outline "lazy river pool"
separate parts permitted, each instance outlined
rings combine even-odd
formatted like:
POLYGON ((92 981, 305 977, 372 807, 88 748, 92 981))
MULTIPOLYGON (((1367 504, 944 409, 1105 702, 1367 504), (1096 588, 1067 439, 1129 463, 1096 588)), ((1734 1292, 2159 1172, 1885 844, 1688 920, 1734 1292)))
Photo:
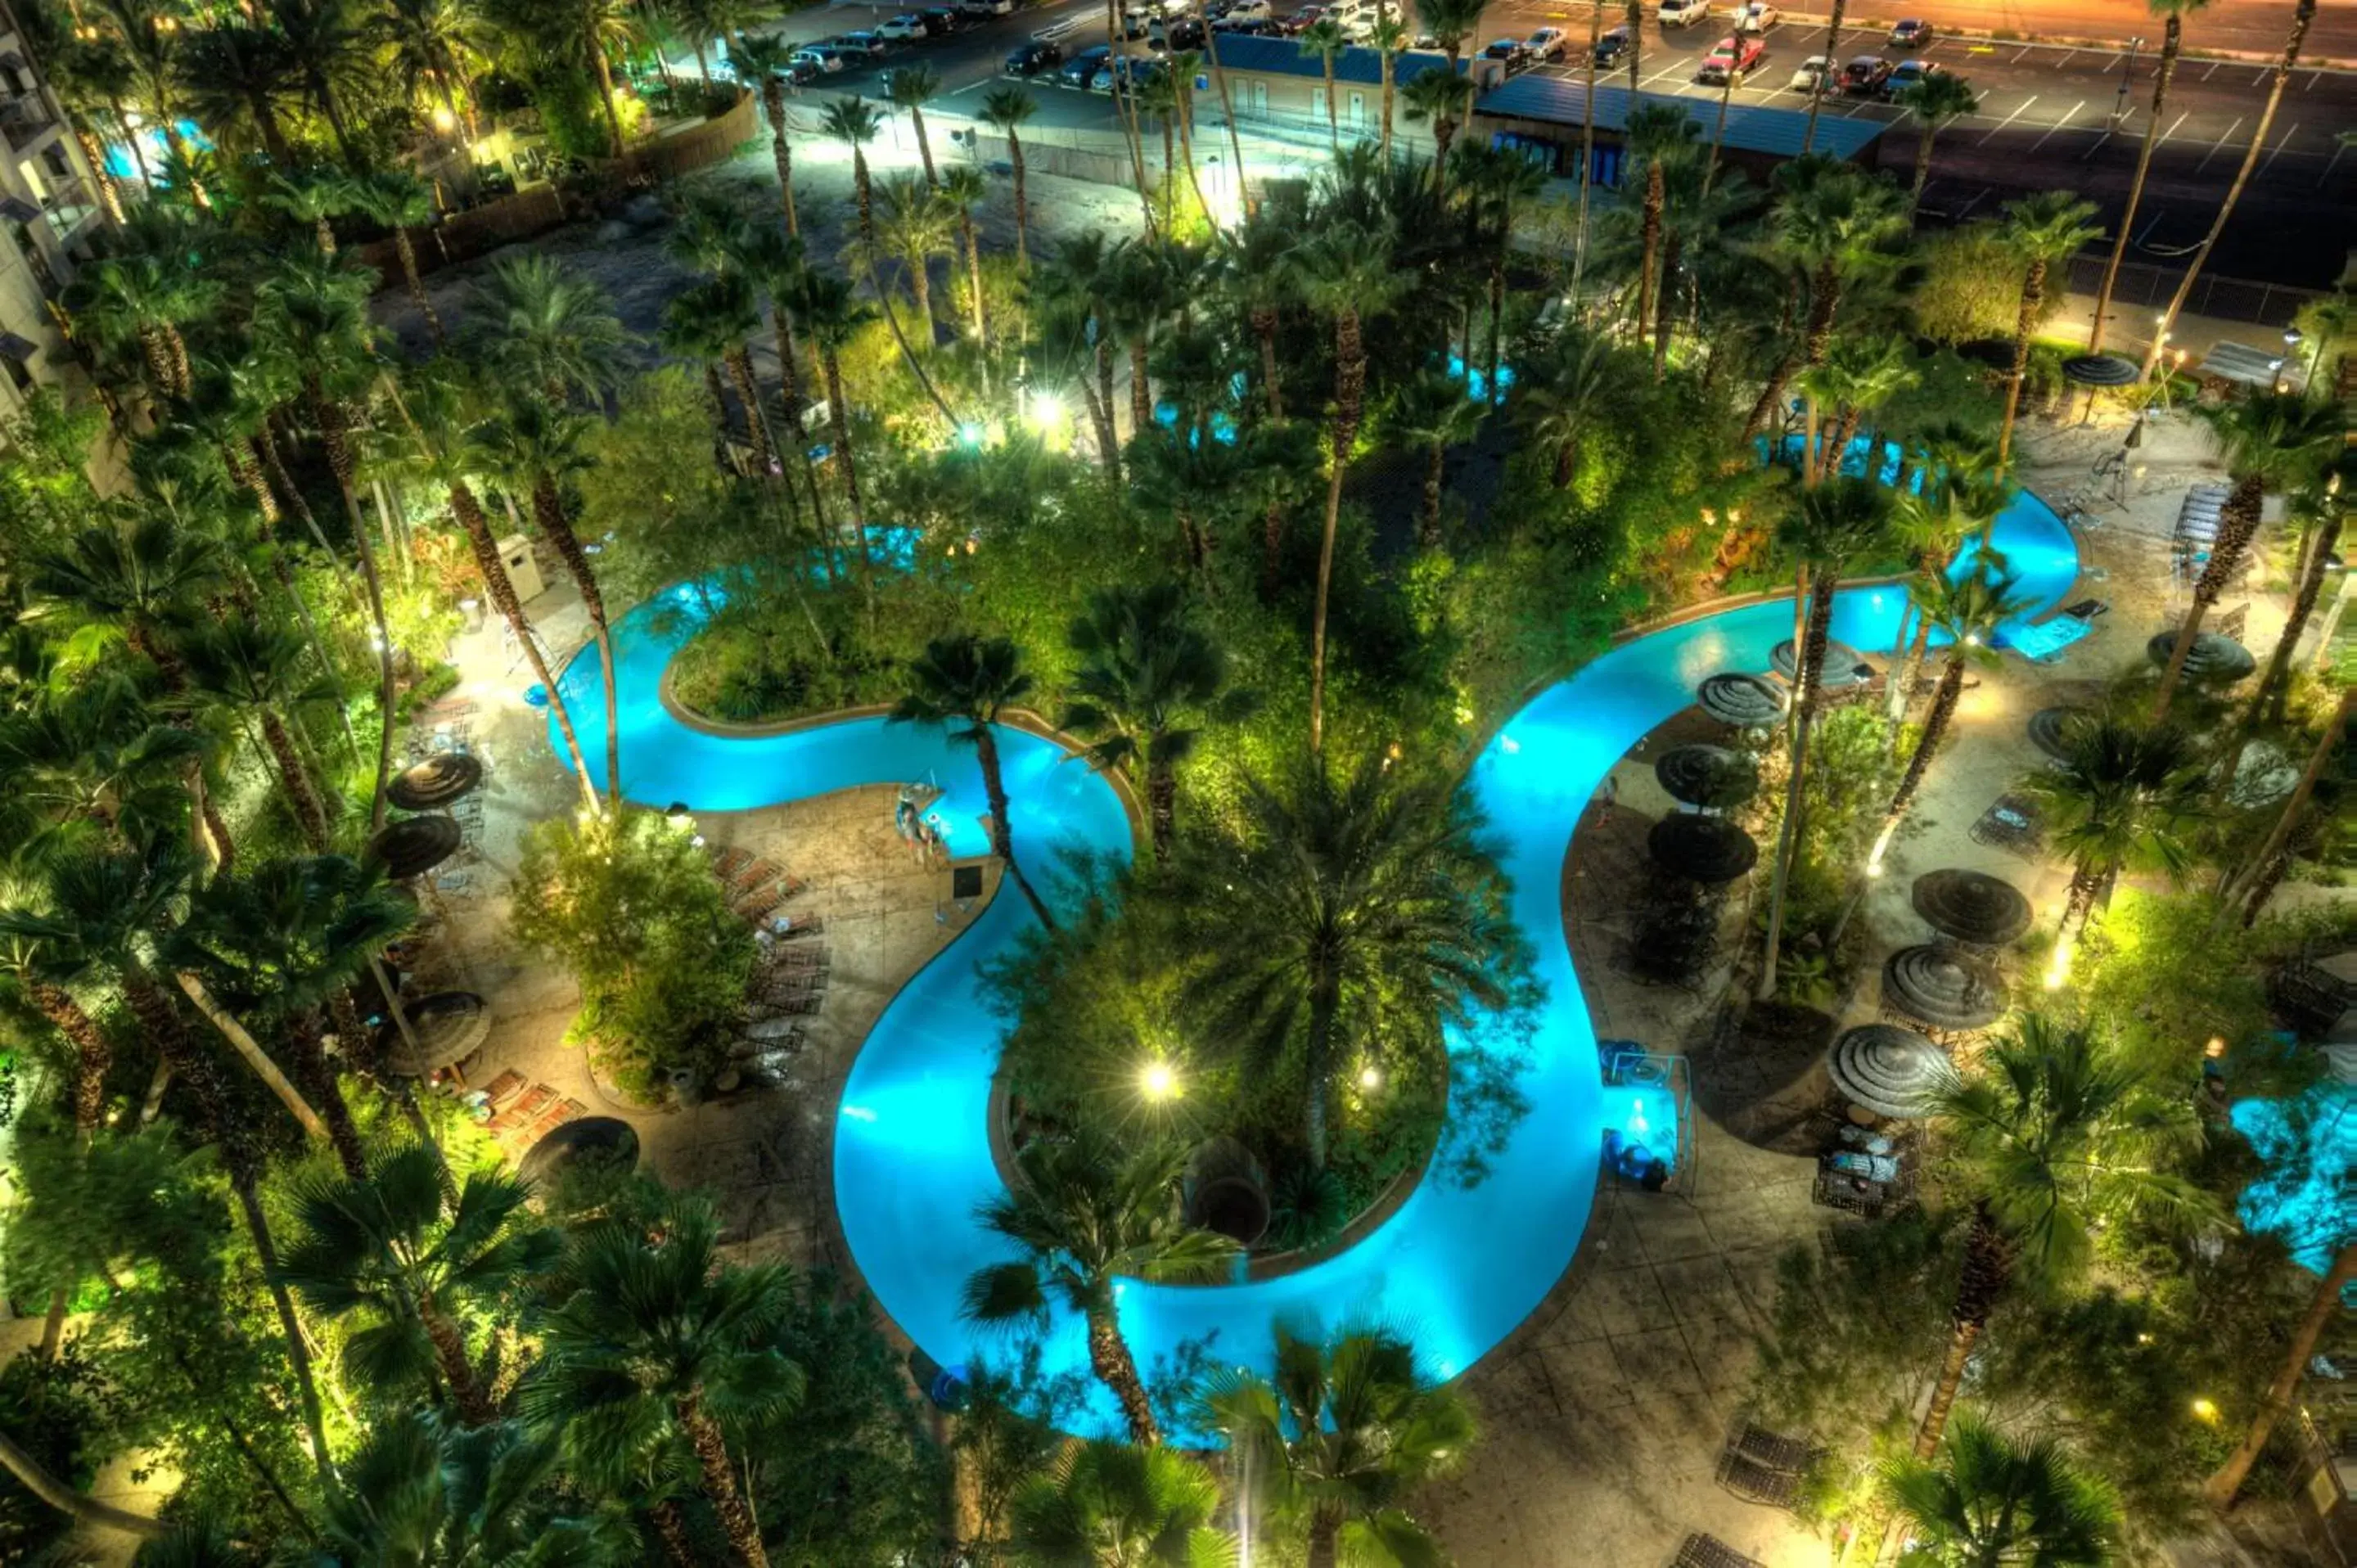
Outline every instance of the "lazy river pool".
MULTIPOLYGON (((1547 998, 1516 1079, 1529 1108, 1477 1187, 1428 1178, 1375 1230, 1344 1252, 1282 1279, 1211 1287, 1123 1286, 1120 1318, 1144 1369, 1208 1340, 1218 1361, 1267 1364, 1273 1325, 1377 1320, 1409 1332, 1433 1371, 1456 1376, 1499 1343, 1544 1297, 1577 1250, 1598 1185, 1603 1130, 1618 1112, 1600 1082, 1595 1036, 1566 952, 1559 898, 1561 866, 1577 818, 1609 768, 1642 736, 1690 703, 1697 682, 1718 671, 1762 671, 1792 626, 1788 599, 1735 608, 1633 638, 1538 694, 1497 730, 1466 780, 1505 848, 1515 916, 1530 941, 1547 998)), ((974 1219, 976 1206, 1000 1191, 985 1123, 999 1034, 980 996, 975 967, 1012 943, 1031 918, 1020 898, 997 898, 890 1003, 858 1053, 839 1106, 833 1168, 842 1229, 870 1292, 901 1328, 937 1362, 955 1366, 992 1344, 959 1318, 960 1288, 972 1272, 1011 1254, 974 1219)), ((938 731, 857 718, 770 736, 709 734, 677 722, 659 701, 662 672, 699 619, 697 595, 676 588, 615 626, 624 794, 647 805, 738 811, 865 785, 931 779, 945 790, 938 810, 953 855, 985 854, 981 782, 971 751, 949 746, 938 731)), ((1033 865, 1067 848, 1128 854, 1131 829, 1113 788, 1045 739, 1008 729, 1000 737, 1015 824, 1033 865)), ((2025 494, 1996 523, 1992 542, 2016 575, 2026 619, 2058 606, 2078 575, 2076 545, 2050 509, 2025 494)), ((1903 590, 1867 585, 1839 594, 1832 635, 1869 653, 1888 650, 1899 635, 1903 590)), ((586 756, 603 751, 603 695, 597 657, 585 652, 560 678, 586 756)), ((1047 1340, 1049 1370, 1086 1368, 1079 1320, 1058 1318, 1047 1340)), ((1093 1386, 1097 1423, 1114 1426, 1112 1400, 1093 1386)))

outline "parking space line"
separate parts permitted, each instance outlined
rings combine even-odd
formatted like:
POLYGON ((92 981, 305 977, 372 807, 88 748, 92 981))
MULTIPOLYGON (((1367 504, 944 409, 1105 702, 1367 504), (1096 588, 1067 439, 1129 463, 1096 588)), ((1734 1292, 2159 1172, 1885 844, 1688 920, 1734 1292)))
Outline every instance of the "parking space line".
POLYGON ((2086 100, 2078 102, 2041 135, 2029 150, 2034 155, 2054 134, 2067 127, 2079 111, 2084 107, 2086 100))
POLYGON ((2190 110, 2181 113, 2158 138, 2155 145, 2157 149, 2167 145, 2178 129, 2190 117, 2190 110))
POLYGON ((2338 144, 2332 156, 2317 183, 2318 188, 2323 188, 2330 179, 2333 170, 2347 150, 2348 144, 2336 139, 2338 144))
POLYGON ((2072 58, 2079 51, 2075 47, 2067 50, 2061 59, 2056 62, 2056 69, 2060 69, 2067 64, 2072 58))
POLYGON ((2311 70, 2309 81, 2302 86, 2301 91, 2306 91, 2313 88, 2320 80, 2323 73, 2320 70, 2311 70))
POLYGON ((2040 95, 2032 94, 1995 127, 1983 137, 1978 145, 1985 145, 2009 125, 2033 104, 2037 102, 2040 95))
POLYGON ((2268 70, 2265 69, 2255 68, 2251 85, 2255 87, 2266 85, 2271 73, 2268 70))
POLYGON ((2238 116, 2223 134, 2214 140, 2211 147, 2204 155, 2195 172, 2199 175, 2224 145, 2228 140, 2239 127, 2244 116, 2238 116))
POLYGON ((2275 160, 2289 145, 2298 130, 2298 124, 2296 121, 2287 131, 2273 151, 2263 159, 2255 173, 2263 177, 2275 160))
POLYGON ((1641 84, 1641 88, 1651 88, 1655 84, 1670 78, 1684 73, 1690 74, 1690 67, 1682 59, 1647 78, 1641 84))
POLYGON ((2206 83, 2220 67, 2222 62, 2212 62, 2199 80, 2206 83))
POLYGON ((2032 50, 2030 46, 2026 46, 2007 62, 2009 65, 2017 64, 2032 50))

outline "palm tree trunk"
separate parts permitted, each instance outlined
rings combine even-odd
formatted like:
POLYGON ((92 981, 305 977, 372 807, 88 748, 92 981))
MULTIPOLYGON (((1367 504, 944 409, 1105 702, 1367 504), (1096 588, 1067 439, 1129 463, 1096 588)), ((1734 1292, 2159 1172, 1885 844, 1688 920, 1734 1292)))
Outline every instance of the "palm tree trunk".
POLYGON ((920 145, 920 160, 929 190, 938 188, 939 180, 920 107, 911 104, 909 111, 915 134, 920 145))
POLYGON ((1153 425, 1154 409, 1147 362, 1148 341, 1143 337, 1131 338, 1127 345, 1131 376, 1130 397, 1133 440, 1142 435, 1153 425))
POLYGON ((1445 446, 1435 441, 1429 447, 1423 488, 1423 507, 1421 516, 1420 544, 1428 549, 1439 548, 1442 541, 1440 517, 1445 458, 1445 446))
POLYGON ((1878 865, 1884 851, 1906 814, 1950 723, 1961 695, 1964 670, 1962 659, 1953 653, 1944 666, 1921 735, 1888 808, 1869 857, 1869 869, 1878 865))
POLYGON ((1339 121, 1336 101, 1336 81, 1334 70, 1334 54, 1329 51, 1321 51, 1326 113, 1329 124, 1329 147, 1332 152, 1339 154, 1339 121))
POLYGON ((2210 559, 2196 585, 2187 616, 2178 630, 2170 659, 2157 694, 2152 721, 2157 725, 2166 718, 2187 660, 2208 610, 2223 594, 2231 577, 2241 569, 2244 553, 2258 529, 2264 498, 2263 482, 2255 478, 2238 478, 2222 509, 2210 559))
POLYGON ((357 1182, 367 1178, 366 1155, 336 1074, 322 1049, 316 1010, 292 1021, 281 1035, 306 1091, 317 1100, 332 1147, 347 1176, 357 1182))
POLYGON ((1306 1568, 1335 1568, 1339 1562, 1339 1536, 1342 1521, 1338 1510, 1321 1506, 1313 1510, 1307 1533, 1306 1568))
POLYGON ((382 583, 355 490, 356 463, 339 404, 327 394, 317 369, 307 374, 306 392, 313 406, 320 435, 339 489, 360 563, 369 611, 374 628, 380 676, 380 723, 379 753, 368 831, 371 835, 382 828, 392 759, 397 693, 392 633, 385 615, 382 583))
MULTIPOLYGON (((1386 167, 1391 164, 1394 116, 1395 89, 1394 55, 1389 48, 1381 48, 1380 51, 1380 155, 1386 167)), ((1379 13, 1384 9, 1379 3, 1379 13)))
POLYGON ((331 1141, 324 1122, 243 1026, 223 1009, 197 975, 182 971, 175 976, 181 990, 230 1044, 259 1079, 272 1090, 311 1138, 324 1143, 331 1141))
POLYGON ((2223 1510, 2232 1506, 2250 1469, 2265 1447, 2274 1429, 2290 1405, 2326 1326, 2343 1311, 2343 1292, 2357 1276, 2357 1240, 2341 1245, 2295 1331, 2282 1364, 2254 1416, 2251 1426, 2236 1450, 2202 1485, 2202 1497, 2212 1508, 2223 1510))
POLYGON ((2001 478, 2009 466, 2010 446, 2030 353, 2030 339, 2041 305, 2048 263, 2043 257, 2035 257, 2029 263, 2024 278, 2017 323, 2017 332, 1998 440, 1997 470, 2001 478))
POLYGON ((873 561, 869 546, 866 517, 858 484, 847 411, 845 405, 838 360, 835 351, 822 341, 820 351, 821 365, 828 393, 830 422, 850 510, 854 556, 858 564, 871 626, 877 614, 873 561))
POLYGON ((1028 189, 1026 166, 1018 134, 1012 124, 1005 128, 1008 143, 1015 209, 1018 271, 1028 272, 1028 189))
MULTIPOLYGON (((1841 59, 1838 45, 1846 0, 1834 0, 1823 52, 1827 63, 1827 76, 1836 70, 1841 59)), ((1828 83, 1821 80, 1811 91, 1802 151, 1804 156, 1813 149, 1814 128, 1828 83)))
POLYGON ((437 349, 447 342, 443 325, 424 287, 410 231, 407 228, 396 225, 394 231, 397 251, 407 287, 414 302, 423 317, 437 349))
POLYGON ((772 131, 771 145, 774 164, 780 182, 784 219, 788 236, 799 237, 798 219, 791 185, 792 169, 791 154, 785 117, 785 93, 783 81, 773 74, 763 79, 762 91, 765 110, 772 131))
POLYGON ((653 1504, 649 1512, 673 1568, 699 1568, 687 1529, 684 1512, 677 1499, 665 1498, 653 1504))
MULTIPOLYGON (((2347 730, 2353 706, 2357 706, 2357 688, 2344 690, 2297 784, 2257 854, 2242 863, 2245 866, 2263 869, 2270 865, 2288 842, 2294 827, 2325 768, 2347 730)), ((2221 894, 2231 903, 2236 890, 2237 878, 2230 876, 2221 894)))
POLYGON ((1654 319, 1652 376, 1658 384, 1666 373, 1666 357, 1674 312, 1675 279, 1680 260, 1682 236, 1674 229, 1665 234, 1662 260, 1662 271, 1654 319))
POLYGON ((1203 33, 1205 55, 1210 75, 1220 103, 1231 148, 1232 166, 1240 209, 1249 218, 1255 205, 1246 184, 1243 150, 1229 86, 1220 58, 1217 33, 1211 27, 1204 0, 1194 0, 1194 16, 1203 33))
POLYGON ((1977 1207, 1967 1238, 1965 1260, 1952 1313, 1953 1329, 1948 1350, 1915 1440, 1913 1453, 1918 1459, 1929 1459, 1937 1450, 1973 1347, 2011 1280, 2012 1248, 1985 1206, 1977 1207))
POLYGON ((1152 847, 1157 865, 1168 865, 1175 835, 1175 772, 1170 764, 1160 757, 1158 746, 1156 755, 1147 767, 1147 792, 1152 847))
POLYGON ((2166 335, 2184 308, 2207 259, 2232 216, 2258 162, 2289 78, 2298 62, 2316 9, 2316 0, 2298 0, 2290 31, 2271 81, 2268 96, 2244 157, 2207 234, 2194 252, 2166 311, 2161 315, 2144 364, 2145 376, 2148 380, 2161 352, 2166 335))
POLYGON ((1774 997, 1786 898, 1792 862, 1796 853, 1807 754, 1817 704, 1821 663, 1839 574, 1830 562, 1813 573, 1804 629, 1796 667, 1795 723, 1787 789, 1771 880, 1769 922, 1764 946, 1762 970, 1756 994, 1762 1002, 1774 997))
POLYGON ((600 105, 609 135, 609 156, 618 160, 624 156, 624 138, 614 100, 614 91, 610 62, 601 41, 592 29, 586 38, 587 50, 594 63, 598 82, 600 105))
POLYGON ((2338 508, 2329 508, 2311 543, 2287 618, 2253 700, 2248 725, 2256 725, 2264 711, 2278 718, 2282 716, 2290 665, 2306 625, 2319 599, 2327 568, 2335 559, 2343 520, 2338 508))
MULTIPOLYGON (((544 473, 536 478, 532 497, 536 521, 565 565, 576 585, 590 621, 603 674, 606 726, 606 779, 608 800, 618 812, 620 808, 619 714, 615 662, 607 612, 600 589, 558 494, 553 476, 544 473)), ((766 452, 766 443, 760 441, 757 406, 748 399, 748 413, 754 416, 757 451, 766 452)))
POLYGON ((324 1415, 307 1340, 286 1284, 281 1276, 274 1243, 252 1170, 242 1162, 232 1161, 231 1182, 286 1344, 313 1455, 323 1486, 333 1487, 334 1476, 324 1424, 324 1415))
POLYGON ((974 331, 977 346, 987 350, 988 339, 984 278, 980 262, 977 232, 970 209, 962 209, 960 215, 962 240, 966 258, 974 331))
POLYGON ((1932 168, 1936 131, 1932 122, 1919 117, 1919 139, 1914 172, 1910 192, 1909 206, 1910 213, 1917 210, 1932 168))
POLYGON ((1162 1442, 1162 1434, 1132 1354, 1121 1332, 1112 1307, 1092 1309, 1087 1315, 1087 1334, 1092 1370, 1114 1392, 1124 1412, 1132 1442, 1140 1446, 1157 1446, 1162 1442))
POLYGON ((740 402, 744 408, 748 430, 748 443, 753 449, 755 467, 765 475, 769 472, 773 457, 765 423, 760 416, 757 384, 748 349, 742 344, 732 346, 724 359, 740 402))
POLYGON ((567 704, 545 660, 509 576, 478 499, 463 480, 452 484, 448 497, 452 512, 467 536, 490 596, 507 622, 543 690, 548 693, 550 705, 587 807, 594 812, 598 809, 598 798, 576 736, 567 704))
POLYGON ((1576 307, 1584 270, 1594 155, 1594 104, 1597 71, 1596 60, 1604 0, 1590 0, 1591 25, 1584 72, 1583 112, 1580 147, 1580 161, 1575 221, 1574 253, 1569 295, 1576 307))
POLYGON ((1648 161, 1645 192, 1642 202, 1640 290, 1636 324, 1641 342, 1646 324, 1652 319, 1656 285, 1656 264, 1661 247, 1665 191, 1663 161, 1657 157, 1648 161))
POLYGON ((157 1541, 174 1534, 177 1527, 161 1520, 120 1509, 81 1493, 49 1472, 40 1462, 5 1433, 0 1433, 0 1463, 27 1490, 44 1503, 83 1523, 157 1541))
POLYGON ((1259 347, 1265 397, 1271 420, 1281 424, 1284 418, 1276 336, 1279 320, 1278 312, 1275 306, 1256 305, 1250 310, 1250 325, 1259 347))
POLYGON ((768 1560, 756 1521, 737 1486, 732 1462, 719 1424, 702 1408, 700 1396, 693 1393, 676 1402, 675 1413, 697 1456, 707 1496, 745 1568, 768 1568, 768 1560))
POLYGON ((1321 539, 1313 618, 1309 746, 1312 757, 1322 755, 1328 608, 1342 488, 1361 418, 1366 368, 1357 309, 1346 302, 1336 315, 1337 403, 1330 432, 1330 472, 1321 539))
POLYGON ((1044 928, 1050 931, 1058 929, 1054 919, 1023 872, 1012 848, 1010 811, 996 736, 987 722, 974 725, 974 741, 990 814, 990 832, 993 853, 1001 859, 1044 928))
POLYGON ((275 764, 305 841, 315 853, 323 853, 328 844, 328 829, 323 807, 279 714, 266 707, 260 710, 259 718, 264 738, 275 764))

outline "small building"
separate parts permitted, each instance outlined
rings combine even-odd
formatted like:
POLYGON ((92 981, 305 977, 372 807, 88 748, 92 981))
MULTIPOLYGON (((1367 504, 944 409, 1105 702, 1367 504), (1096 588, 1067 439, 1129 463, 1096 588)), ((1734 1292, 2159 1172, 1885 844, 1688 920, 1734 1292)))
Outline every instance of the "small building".
POLYGON ((16 414, 33 388, 79 374, 52 305, 87 251, 89 236, 98 219, 98 193, 82 150, 32 55, 30 41, 0 0, 0 138, 6 145, 0 156, 0 417, 16 414))
MULTIPOLYGON (((1521 149, 1554 175, 1577 178, 1587 91, 1580 79, 1532 71, 1483 93, 1473 107, 1469 132, 1496 146, 1521 149)), ((1737 102, 1727 104, 1720 160, 1764 183, 1777 166, 1800 156, 1805 140, 1813 152, 1872 166, 1885 124, 1878 120, 1844 117, 1828 102, 1809 136, 1806 113, 1737 102)), ((1624 129, 1633 99, 1628 89, 1599 84, 1595 89, 1593 182, 1607 188, 1619 185, 1624 156, 1624 129)), ((1644 102, 1676 107, 1700 124, 1702 144, 1709 145, 1720 107, 1716 100, 1650 93, 1644 102)))
MULTIPOLYGON (((1328 124, 1324 65, 1315 52, 1305 52, 1296 38, 1222 32, 1214 41, 1239 122, 1293 123, 1325 135, 1328 124)), ((1379 50, 1354 46, 1339 52, 1334 60, 1335 121, 1344 134, 1377 135, 1381 125, 1382 70, 1379 50)), ((1394 93, 1426 72, 1448 69, 1446 56, 1429 51, 1405 51, 1394 58, 1394 93)), ((1394 111, 1394 135, 1418 129, 1406 124, 1404 105, 1394 111)), ((1208 59, 1199 74, 1199 89, 1209 91, 1208 59)), ((1496 63, 1469 60, 1460 63, 1459 71, 1488 65, 1496 63)), ((1484 78, 1476 69, 1477 84, 1484 78)))

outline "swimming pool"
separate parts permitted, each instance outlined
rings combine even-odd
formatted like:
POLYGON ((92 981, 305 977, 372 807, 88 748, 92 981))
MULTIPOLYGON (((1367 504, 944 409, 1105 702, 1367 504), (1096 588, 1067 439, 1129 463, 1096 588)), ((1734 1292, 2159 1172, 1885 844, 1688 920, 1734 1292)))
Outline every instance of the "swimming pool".
MULTIPOLYGON (((1531 1108, 1477 1187, 1428 1180, 1357 1247, 1299 1273, 1270 1281, 1196 1289, 1125 1283, 1119 1294, 1122 1323, 1143 1369, 1208 1339, 1218 1361, 1267 1364, 1273 1323, 1386 1322, 1412 1335, 1427 1364, 1446 1377, 1465 1371, 1543 1299, 1576 1251, 1596 1189, 1607 1108, 1591 1027, 1566 949, 1559 897, 1561 865, 1576 820, 1607 769, 1643 735, 1691 703, 1696 683, 1720 670, 1760 671, 1792 625, 1790 601, 1767 601, 1683 623, 1625 642, 1534 698, 1496 732, 1466 781, 1507 846, 1515 917, 1530 940, 1548 999, 1517 1081, 1531 1108)), ((988 1347, 957 1315, 963 1280, 1009 1250, 974 1221, 975 1206, 1000 1191, 985 1124, 998 1032, 981 999, 974 969, 1012 942, 1030 918, 1021 899, 1000 898, 890 1003, 859 1051, 838 1111, 833 1173, 842 1229, 870 1291, 909 1337, 945 1366, 988 1347)), ((866 784, 935 780, 952 854, 985 854, 980 776, 970 751, 950 746, 937 731, 859 718, 774 736, 718 736, 679 725, 659 703, 661 673, 698 618, 696 596, 682 587, 634 610, 615 626, 624 793, 645 804, 739 811, 866 784)), ((1067 847, 1128 853, 1129 825, 1112 787, 1048 742, 1012 729, 1000 738, 1017 832, 1033 865, 1067 847)), ((2025 495, 1996 523, 1993 545, 2005 553, 2030 616, 2054 607, 2076 578, 2077 553, 2068 532, 2045 505, 2025 495)), ((1862 586, 1838 596, 1832 635, 1867 651, 1887 650, 1898 637, 1904 593, 1895 586, 1862 586)), ((586 655, 560 677, 586 756, 603 753, 603 706, 597 660, 586 655)), ((1049 1370, 1086 1369, 1082 1325, 1060 1316, 1046 1348, 1049 1370)), ((1112 1399, 1097 1389, 1096 1423, 1115 1426, 1112 1399)))

